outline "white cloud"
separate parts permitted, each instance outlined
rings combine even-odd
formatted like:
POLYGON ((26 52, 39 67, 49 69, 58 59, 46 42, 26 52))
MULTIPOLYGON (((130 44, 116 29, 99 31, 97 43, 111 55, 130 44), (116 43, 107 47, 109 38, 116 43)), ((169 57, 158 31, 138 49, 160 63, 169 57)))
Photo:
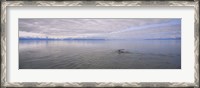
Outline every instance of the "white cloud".
POLYGON ((181 19, 168 19, 154 18, 148 19, 146 18, 142 19, 142 18, 138 19, 134 18, 126 19, 74 19, 69 19, 45 18, 36 19, 34 18, 28 18, 23 19, 19 19, 19 37, 42 37, 49 36, 47 37, 66 38, 85 38, 89 37, 90 38, 94 37, 105 38, 152 38, 154 33, 154 37, 165 37, 176 36, 180 37, 181 25, 181 19))

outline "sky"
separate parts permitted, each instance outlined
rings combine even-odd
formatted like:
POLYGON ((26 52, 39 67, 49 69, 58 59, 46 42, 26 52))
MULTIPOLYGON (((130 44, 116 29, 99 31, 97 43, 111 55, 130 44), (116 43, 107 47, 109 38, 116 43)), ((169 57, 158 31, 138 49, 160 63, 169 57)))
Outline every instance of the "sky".
POLYGON ((113 19, 107 18, 87 18, 89 19, 83 18, 20 18, 18 24, 19 22, 19 37, 22 38, 47 38, 45 37, 57 39, 72 38, 94 39, 150 39, 169 38, 181 38, 181 19, 177 18, 111 18, 113 19))

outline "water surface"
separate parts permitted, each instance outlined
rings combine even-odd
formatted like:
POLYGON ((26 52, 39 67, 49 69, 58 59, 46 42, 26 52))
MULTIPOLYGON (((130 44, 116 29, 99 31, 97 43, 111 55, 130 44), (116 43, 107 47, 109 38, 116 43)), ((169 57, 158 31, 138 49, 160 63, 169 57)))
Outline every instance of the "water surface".
POLYGON ((19 69, 181 69, 181 40, 19 40, 19 69), (119 53, 118 50, 123 48, 125 53, 119 53))

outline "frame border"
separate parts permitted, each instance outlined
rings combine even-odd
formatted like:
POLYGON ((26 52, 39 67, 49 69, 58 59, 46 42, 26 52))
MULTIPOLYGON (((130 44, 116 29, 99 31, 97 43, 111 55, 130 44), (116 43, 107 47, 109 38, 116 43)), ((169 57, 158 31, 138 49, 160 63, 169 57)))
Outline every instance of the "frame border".
POLYGON ((191 1, 7 1, 3 0, 1 3, 1 86, 2 88, 11 87, 192 87, 199 88, 199 0, 191 1), (194 83, 180 82, 122 82, 118 83, 112 82, 63 82, 61 83, 55 82, 8 82, 6 80, 6 47, 7 43, 6 32, 6 16, 6 8, 9 6, 159 6, 173 6, 194 6, 195 13, 194 16, 195 24, 194 22, 195 31, 194 35, 195 39, 194 44, 195 48, 194 52, 195 56, 195 65, 194 70, 195 68, 195 74, 194 72, 195 78, 194 83))

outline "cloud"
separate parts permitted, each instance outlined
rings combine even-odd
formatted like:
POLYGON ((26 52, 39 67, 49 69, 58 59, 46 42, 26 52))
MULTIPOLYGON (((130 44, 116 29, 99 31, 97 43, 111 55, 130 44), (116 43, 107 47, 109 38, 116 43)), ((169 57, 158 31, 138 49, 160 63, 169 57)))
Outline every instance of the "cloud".
POLYGON ((45 38, 47 36, 45 34, 35 33, 29 32, 19 31, 20 36, 27 37, 34 37, 35 38, 36 37, 41 38, 45 38))
POLYGON ((44 37, 44 36, 60 38, 76 38, 80 37, 80 38, 84 37, 85 38, 89 37, 90 38, 94 37, 98 37, 110 39, 115 38, 133 38, 131 39, 138 38, 146 38, 146 37, 150 38, 154 36, 155 37, 163 37, 176 36, 180 37, 181 25, 181 19, 177 19, 171 18, 173 19, 155 18, 134 18, 126 19, 128 18, 121 19, 123 18, 117 19, 118 18, 108 19, 103 19, 101 18, 97 19, 93 18, 88 19, 80 18, 62 18, 64 19, 58 18, 20 18, 19 21, 19 37, 44 37))

